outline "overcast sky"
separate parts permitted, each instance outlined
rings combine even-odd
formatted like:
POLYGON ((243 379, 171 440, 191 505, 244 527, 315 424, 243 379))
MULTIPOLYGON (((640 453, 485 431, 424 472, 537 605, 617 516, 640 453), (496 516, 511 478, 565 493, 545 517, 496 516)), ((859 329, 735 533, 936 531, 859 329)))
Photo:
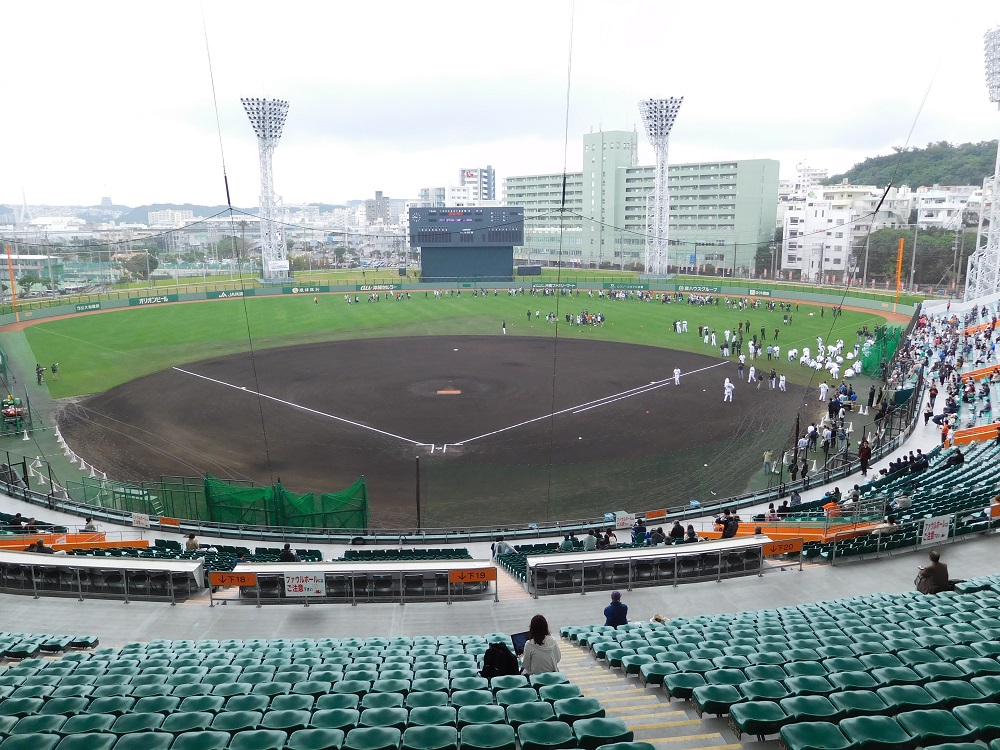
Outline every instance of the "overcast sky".
MULTIPOLYGON (((219 115, 217 128, 200 3, 192 0, 52 1, 6 3, 3 10, 5 77, 0 158, 0 201, 20 205, 22 187, 30 203, 94 204, 106 195, 127 206, 156 202, 226 203, 219 132, 234 206, 256 206, 259 187, 256 141, 238 99, 259 96, 288 99, 291 106, 274 162, 275 190, 287 202, 341 202, 383 191, 390 197, 415 197, 421 186, 456 184, 459 167, 493 165, 499 176, 562 172, 570 49, 568 169, 581 169, 580 136, 591 129, 633 129, 639 98, 685 96, 669 147, 672 162, 758 157, 780 159, 782 176, 790 176, 799 160, 838 173, 864 158, 905 144, 914 125, 911 143, 984 141, 1000 136, 1000 112, 988 100, 983 65, 983 33, 1000 23, 1000 2, 976 0, 953 6, 936 2, 814 2, 543 0, 492 2, 274 2, 203 0, 219 115)), ((652 150, 640 132, 639 163, 652 163, 652 150)))

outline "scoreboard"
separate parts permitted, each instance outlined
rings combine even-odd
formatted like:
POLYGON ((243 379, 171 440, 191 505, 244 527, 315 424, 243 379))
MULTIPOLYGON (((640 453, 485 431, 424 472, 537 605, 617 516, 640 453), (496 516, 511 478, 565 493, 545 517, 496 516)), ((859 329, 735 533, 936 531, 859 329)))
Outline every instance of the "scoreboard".
POLYGON ((421 260, 421 282, 447 281, 510 282, 513 278, 513 248, 524 244, 524 209, 520 207, 446 207, 409 209, 409 234, 411 247, 419 247, 421 260))
POLYGON ((470 207, 409 208, 409 229, 411 246, 424 248, 437 246, 450 247, 472 246, 481 247, 511 247, 524 245, 524 209, 520 207, 506 207, 470 207))

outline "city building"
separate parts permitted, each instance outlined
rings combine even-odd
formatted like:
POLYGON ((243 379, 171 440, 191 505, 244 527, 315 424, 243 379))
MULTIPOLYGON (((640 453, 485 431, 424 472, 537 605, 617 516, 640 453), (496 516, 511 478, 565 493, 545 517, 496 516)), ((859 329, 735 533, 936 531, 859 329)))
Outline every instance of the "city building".
POLYGON ((477 187, 473 185, 464 185, 460 186, 440 186, 420 188, 418 195, 418 199, 409 203, 410 207, 481 206, 492 206, 499 205, 499 201, 477 198, 477 187))
MULTIPOLYGON (((552 264, 559 260, 566 264, 597 268, 638 268, 644 261, 648 198, 653 189, 655 165, 637 166, 637 134, 633 131, 601 131, 583 135, 583 169, 579 172, 507 177, 504 181, 504 204, 525 207, 525 245, 514 252, 518 262, 552 264)), ((697 270, 730 274, 746 273, 752 267, 758 244, 771 242, 776 220, 778 177, 778 161, 765 159, 669 164, 670 222, 668 271, 677 272, 697 270)))
POLYGON ((148 212, 147 217, 147 222, 150 227, 178 227, 194 222, 194 215, 192 210, 180 210, 164 209, 162 210, 148 212))
MULTIPOLYGON (((32 274, 38 277, 43 283, 47 282, 55 287, 60 284, 64 275, 63 259, 57 256, 25 254, 5 254, 3 258, 9 261, 15 278, 19 279, 28 274, 32 274)), ((5 281, 8 274, 4 273, 5 281)))
POLYGON ((783 276, 818 283, 843 280, 847 276, 862 272, 859 266, 868 233, 887 228, 899 228, 907 225, 912 203, 912 192, 905 186, 886 191, 873 186, 850 185, 845 181, 836 185, 810 187, 806 194, 784 204, 781 260, 780 267, 783 276))
POLYGON ((935 185, 931 187, 919 187, 913 195, 913 207, 916 211, 916 221, 919 228, 924 229, 933 227, 954 230, 958 229, 962 226, 964 213, 971 208, 977 212, 982 201, 982 188, 974 186, 945 186, 935 185))
POLYGON ((824 168, 811 168, 804 162, 799 162, 796 166, 795 176, 791 179, 783 179, 779 181, 779 201, 788 201, 797 196, 803 198, 810 189, 823 184, 828 179, 828 170, 824 168))
POLYGON ((387 224, 390 222, 390 210, 389 199, 383 196, 382 191, 376 191, 374 199, 366 199, 364 203, 365 221, 368 224, 373 224, 380 221, 387 224))
POLYGON ((484 168, 464 168, 459 170, 459 186, 470 187, 470 200, 477 201, 496 201, 495 180, 494 169, 489 165, 484 168))

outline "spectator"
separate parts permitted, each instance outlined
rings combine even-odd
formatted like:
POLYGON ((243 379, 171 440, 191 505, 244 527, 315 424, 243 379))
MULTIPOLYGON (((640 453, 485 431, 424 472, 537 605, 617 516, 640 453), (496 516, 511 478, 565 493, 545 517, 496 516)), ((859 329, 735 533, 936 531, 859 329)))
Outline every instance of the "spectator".
POLYGON ((560 551, 567 552, 573 552, 573 545, 569 535, 566 534, 559 547, 560 551))
POLYGON ((666 536, 662 528, 663 527, 658 527, 650 534, 649 543, 652 547, 666 542, 666 536))
POLYGON ((961 451, 960 447, 955 447, 954 451, 949 455, 945 463, 946 467, 956 466, 964 464, 965 460, 964 454, 961 451))
POLYGON ((606 619, 605 626, 613 627, 616 629, 621 625, 627 624, 628 620, 627 617, 628 607, 621 602, 621 594, 618 590, 611 593, 611 603, 605 608, 604 613, 606 619))
POLYGON ((685 540, 687 543, 700 541, 700 540, 692 524, 687 525, 687 534, 685 540))
POLYGON ((591 529, 585 537, 583 541, 583 551, 593 551, 597 549, 599 540, 598 537, 598 533, 595 529, 591 529))
POLYGON ((194 533, 190 533, 185 543, 185 551, 194 551, 199 550, 200 544, 196 537, 194 533))
POLYGON ((86 517, 83 527, 83 531, 92 532, 97 532, 97 526, 92 517, 86 517))
POLYGON ((946 565, 940 562, 940 554, 935 550, 929 553, 930 565, 920 568, 916 580, 917 590, 925 594, 934 594, 955 589, 949 579, 948 569, 946 565))
POLYGON ((522 666, 522 673, 529 676, 542 673, 558 671, 558 664, 561 658, 561 653, 558 645, 549 632, 549 627, 544 616, 538 614, 532 618, 529 627, 530 637, 524 647, 522 666))
POLYGON ((285 543, 278 559, 282 562, 300 562, 298 555, 290 547, 290 543, 285 543))
POLYGON ((496 559, 503 555, 515 552, 514 548, 510 544, 506 543, 503 536, 497 536, 495 541, 491 546, 491 550, 493 558, 496 559))
POLYGON ((47 547, 42 539, 38 539, 35 547, 34 552, 38 553, 49 554, 54 554, 55 552, 54 548, 47 547))
POLYGON ((675 521, 669 535, 671 542, 675 544, 683 542, 685 533, 683 527, 679 521, 675 521))

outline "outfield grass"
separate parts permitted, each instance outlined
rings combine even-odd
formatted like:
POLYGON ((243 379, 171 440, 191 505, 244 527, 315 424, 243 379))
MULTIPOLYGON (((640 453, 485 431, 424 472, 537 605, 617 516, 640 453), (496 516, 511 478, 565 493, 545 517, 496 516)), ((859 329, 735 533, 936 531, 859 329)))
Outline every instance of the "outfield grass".
POLYGON ((879 314, 845 310, 841 317, 820 316, 820 306, 802 304, 793 315, 793 326, 783 326, 781 312, 731 310, 722 305, 701 307, 684 304, 591 299, 586 295, 558 297, 507 296, 473 297, 471 293, 439 299, 416 292, 410 301, 385 300, 369 304, 360 293, 361 304, 347 305, 342 294, 322 294, 315 305, 312 296, 255 297, 126 309, 38 323, 19 332, 0 333, 0 341, 23 334, 37 363, 60 362, 60 381, 47 383, 53 398, 100 392, 127 381, 180 364, 255 349, 278 347, 323 341, 372 337, 501 334, 501 322, 507 322, 507 336, 554 336, 558 327, 545 322, 546 313, 604 312, 607 323, 601 328, 559 324, 558 336, 626 342, 717 355, 720 351, 704 344, 696 333, 699 324, 716 328, 720 344, 723 330, 749 318, 754 332, 765 326, 769 343, 776 327, 780 329, 781 358, 772 365, 794 382, 809 383, 814 372, 788 362, 784 353, 790 348, 815 347, 817 335, 830 342, 841 338, 850 346, 856 341, 856 331, 865 323, 871 328, 886 321, 879 314), (687 319, 689 334, 673 334, 673 319, 687 319))

